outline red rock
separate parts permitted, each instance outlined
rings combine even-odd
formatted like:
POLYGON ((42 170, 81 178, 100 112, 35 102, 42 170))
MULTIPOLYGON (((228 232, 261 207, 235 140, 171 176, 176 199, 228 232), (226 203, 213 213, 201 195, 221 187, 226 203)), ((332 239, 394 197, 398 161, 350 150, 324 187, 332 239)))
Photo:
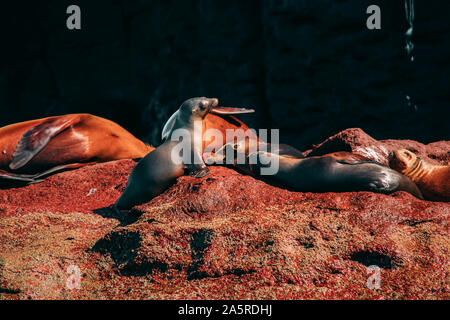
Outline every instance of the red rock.
POLYGON ((365 156, 373 160, 388 165, 387 157, 391 151, 404 148, 412 151, 424 159, 433 163, 449 164, 450 160, 450 141, 444 141, 434 142, 426 145, 412 140, 383 140, 377 141, 358 128, 351 128, 340 132, 311 149, 303 153, 307 156, 316 156, 339 151, 348 151, 365 156))
MULTIPOLYGON (((131 159, 95 165, 58 174, 39 184, 0 191, 0 297, 4 299, 116 299, 349 299, 446 299, 450 297, 448 280, 450 203, 421 201, 404 192, 385 195, 366 192, 332 193, 304 193, 289 191, 223 167, 211 167, 211 174, 203 178, 181 177, 174 186, 148 203, 134 208, 128 215, 120 216, 107 207, 118 198, 135 163, 131 159), (381 272, 380 289, 373 290, 367 287, 369 265, 379 265, 381 272), (72 275, 66 272, 72 264, 80 269, 80 289, 69 289, 66 282, 72 275)), ((350 129, 330 138, 308 153, 313 154, 333 152, 340 148, 354 150, 371 147, 380 158, 384 153, 382 146, 388 150, 399 147, 413 148, 435 161, 447 162, 450 142, 433 143, 425 146, 415 142, 388 140, 378 142, 357 129, 350 129)))

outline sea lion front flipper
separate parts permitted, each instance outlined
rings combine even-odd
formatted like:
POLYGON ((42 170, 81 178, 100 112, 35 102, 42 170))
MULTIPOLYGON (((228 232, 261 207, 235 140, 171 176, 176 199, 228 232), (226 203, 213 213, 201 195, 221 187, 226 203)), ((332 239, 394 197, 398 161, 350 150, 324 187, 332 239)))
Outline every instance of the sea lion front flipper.
POLYGON ((203 165, 204 166, 192 164, 186 166, 186 169, 188 173, 188 175, 197 178, 201 178, 209 174, 210 172, 209 168, 203 165))
MULTIPOLYGON (((371 160, 365 160, 353 159, 355 160, 349 159, 338 159, 333 157, 331 157, 335 159, 337 163, 350 165, 365 164, 363 163, 375 164, 380 165, 386 167, 386 166, 378 162, 371 160)), ((324 157, 326 156, 321 156, 324 157)))
POLYGON ((222 107, 214 107, 210 112, 214 114, 223 115, 242 114, 250 113, 254 113, 256 111, 253 109, 242 108, 222 107))
POLYGON ((338 161, 338 162, 350 164, 365 162, 370 163, 379 163, 368 157, 355 153, 347 151, 339 151, 337 152, 330 153, 323 155, 319 156, 322 157, 331 157, 338 161))
POLYGON ((167 121, 164 126, 162 130, 161 138, 163 141, 166 140, 166 139, 172 130, 176 120, 178 113, 178 109, 177 111, 172 114, 172 115, 167 121))
MULTIPOLYGON (((423 199, 423 195, 415 183, 410 179, 404 175, 382 164, 373 161, 349 162, 338 160, 334 161, 340 165, 333 165, 333 175, 343 181, 346 181, 345 188, 351 185, 350 190, 342 190, 345 191, 370 191, 380 193, 389 194, 398 191, 406 191, 419 199, 423 199)), ((330 159, 330 157, 325 157, 326 158, 330 159)))
POLYGON ((79 115, 69 115, 63 117, 51 118, 32 128, 26 132, 18 143, 13 154, 13 158, 9 166, 12 170, 20 168, 26 164, 47 145, 50 140, 57 135, 80 120, 79 115))

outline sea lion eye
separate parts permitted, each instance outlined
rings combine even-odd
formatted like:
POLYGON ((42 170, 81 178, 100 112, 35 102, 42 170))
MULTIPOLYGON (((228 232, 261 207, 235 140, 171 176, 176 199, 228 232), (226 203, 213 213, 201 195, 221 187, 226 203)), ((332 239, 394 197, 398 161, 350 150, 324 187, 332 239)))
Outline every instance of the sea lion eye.
POLYGON ((412 158, 410 152, 406 151, 403 151, 403 154, 409 159, 411 159, 412 158))

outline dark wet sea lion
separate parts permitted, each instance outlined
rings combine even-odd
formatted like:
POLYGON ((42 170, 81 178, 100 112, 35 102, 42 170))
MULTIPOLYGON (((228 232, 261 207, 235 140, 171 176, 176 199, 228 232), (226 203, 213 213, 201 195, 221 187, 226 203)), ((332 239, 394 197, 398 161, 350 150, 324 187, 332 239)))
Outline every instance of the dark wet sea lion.
MULTIPOLYGON (((418 198, 423 199, 422 194, 413 181, 401 174, 385 166, 378 163, 368 161, 356 162, 350 162, 343 160, 338 160, 331 156, 310 157, 301 160, 297 159, 290 159, 279 155, 279 171, 274 178, 289 185, 299 191, 316 192, 338 192, 367 191, 388 194, 398 191, 406 191, 418 198)), ((257 155, 261 157, 269 157, 273 156, 266 153, 257 155)), ((263 161, 260 158, 259 163, 268 161, 268 158, 263 161)))
MULTIPOLYGON (((398 191, 406 191, 418 198, 423 200, 423 195, 413 181, 407 177, 381 164, 371 161, 366 161, 358 156, 352 158, 350 154, 342 152, 321 156, 308 157, 302 159, 271 152, 271 149, 245 154, 246 163, 240 164, 234 161, 233 166, 239 168, 246 173, 261 177, 261 169, 268 167, 271 161, 278 161, 278 169, 275 174, 264 176, 265 178, 279 182, 298 191, 307 192, 336 192, 369 191, 387 194, 398 191), (253 165, 250 160, 251 156, 255 160, 253 165)), ((222 149, 231 148, 238 152, 249 152, 243 140, 242 140, 235 143, 228 143, 222 149)), ((217 162, 224 159, 227 153, 220 149, 217 155, 211 154, 206 156, 209 163, 217 162)))

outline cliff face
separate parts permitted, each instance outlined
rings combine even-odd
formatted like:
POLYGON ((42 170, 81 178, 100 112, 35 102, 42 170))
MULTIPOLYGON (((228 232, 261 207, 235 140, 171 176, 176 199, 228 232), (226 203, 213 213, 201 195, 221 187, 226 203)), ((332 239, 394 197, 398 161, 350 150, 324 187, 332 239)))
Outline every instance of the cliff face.
POLYGON ((410 62, 406 54, 404 33, 408 29, 403 1, 377 0, 332 0, 310 1, 291 0, 231 1, 165 1, 80 0, 82 30, 68 31, 65 25, 67 7, 72 2, 43 3, 31 2, 27 5, 11 1, 1 10, 8 15, 1 20, 9 27, 5 37, 5 64, 0 70, 0 104, 3 108, 0 125, 37 118, 68 113, 89 112, 118 122, 139 137, 158 145, 162 126, 172 112, 187 98, 204 95, 217 97, 225 106, 244 106, 256 109, 257 113, 241 118, 252 127, 281 128, 283 141, 304 149, 347 127, 360 127, 378 139, 407 138, 425 142, 449 140, 448 121, 450 59, 450 41, 447 22, 450 4, 447 0, 415 1, 414 62, 410 62), (381 9, 381 30, 366 29, 367 7, 377 3, 381 9))
MULTIPOLYGON (((42 183, 21 188, 0 190, 0 297, 4 299, 30 298, 161 299, 311 299, 449 299, 448 269, 450 240, 448 227, 450 203, 421 201, 404 192, 385 195, 366 192, 332 193, 301 193, 283 189, 223 167, 211 167, 211 174, 203 178, 182 177, 168 190, 148 203, 136 207, 128 214, 119 215, 108 207, 118 198, 135 163, 130 160, 122 160, 87 167, 55 175, 42 183), (379 266, 379 288, 375 287, 369 266, 379 266), (79 273, 79 289, 74 288, 77 269, 79 273)), ((359 129, 350 129, 333 136, 306 154, 317 153, 340 146, 382 157, 378 150, 408 146, 433 161, 447 163, 450 156, 450 143, 444 141, 426 145, 411 141, 376 141, 359 129)))

